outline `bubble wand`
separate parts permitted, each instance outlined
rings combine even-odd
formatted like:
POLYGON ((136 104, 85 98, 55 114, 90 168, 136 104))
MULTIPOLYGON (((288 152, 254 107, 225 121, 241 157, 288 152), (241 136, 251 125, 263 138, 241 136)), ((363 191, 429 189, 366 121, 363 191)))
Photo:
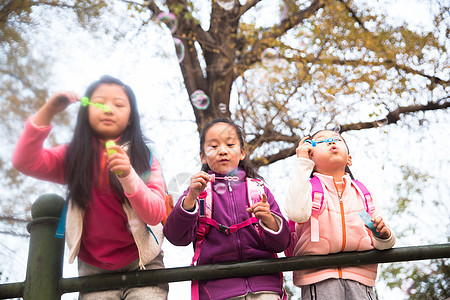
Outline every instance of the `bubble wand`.
POLYGON ((110 110, 110 109, 107 105, 100 103, 96 103, 90 102, 88 97, 82 97, 80 100, 82 106, 86 107, 88 105, 92 105, 106 112, 109 112, 110 110))
MULTIPOLYGON (((118 152, 114 149, 108 148, 111 146, 116 145, 116 143, 112 140, 108 140, 105 144, 106 149, 108 154, 108 156, 110 156, 115 153, 117 153, 118 152)), ((117 171, 113 172, 117 175, 122 175, 123 173, 123 172, 119 170, 120 171, 117 171)))

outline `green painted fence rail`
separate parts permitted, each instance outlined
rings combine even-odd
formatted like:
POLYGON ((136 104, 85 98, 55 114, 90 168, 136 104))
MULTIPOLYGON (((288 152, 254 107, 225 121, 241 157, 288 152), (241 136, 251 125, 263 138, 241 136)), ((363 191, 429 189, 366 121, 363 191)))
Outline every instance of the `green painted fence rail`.
POLYGON ((29 254, 25 282, 0 284, 0 299, 16 298, 21 297, 26 300, 43 299, 47 300, 60 299, 62 294, 73 292, 115 289, 123 287, 132 287, 171 282, 238 277, 323 267, 351 266, 376 263, 385 263, 444 258, 450 258, 450 243, 409 247, 401 247, 383 251, 375 250, 360 252, 350 252, 318 256, 293 257, 251 261, 238 263, 229 263, 206 265, 191 267, 183 267, 97 275, 72 278, 62 278, 63 255, 64 245, 63 240, 54 237, 59 218, 64 202, 60 196, 52 194, 41 195, 32 205, 32 220, 27 227, 30 234, 29 254))

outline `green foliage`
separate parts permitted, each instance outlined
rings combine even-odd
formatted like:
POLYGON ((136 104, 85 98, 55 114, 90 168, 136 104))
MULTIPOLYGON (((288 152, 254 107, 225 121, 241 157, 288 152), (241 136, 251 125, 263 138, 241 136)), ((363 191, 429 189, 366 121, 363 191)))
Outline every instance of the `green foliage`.
POLYGON ((409 299, 413 300, 430 299, 447 299, 450 295, 450 259, 441 259, 439 260, 432 260, 428 262, 416 264, 394 263, 383 269, 380 275, 383 277, 385 283, 391 288, 400 288, 407 294, 409 299))
MULTIPOLYGON (((405 165, 400 167, 402 177, 395 189, 395 194, 399 197, 394 199, 386 217, 391 224, 399 224, 393 229, 397 237, 398 243, 412 239, 417 240, 420 235, 420 243, 431 244, 437 242, 430 231, 427 237, 419 233, 425 225, 427 232, 430 227, 439 226, 443 228, 449 228, 449 217, 445 202, 448 196, 439 194, 441 182, 436 182, 433 177, 427 173, 410 166, 405 165), (424 215, 433 216, 434 223, 424 223, 424 215), (412 223, 403 221, 407 219, 418 220, 412 223)), ((390 289, 399 288, 408 294, 409 299, 444 299, 449 296, 450 270, 449 259, 385 264, 380 266, 380 278, 390 289)))

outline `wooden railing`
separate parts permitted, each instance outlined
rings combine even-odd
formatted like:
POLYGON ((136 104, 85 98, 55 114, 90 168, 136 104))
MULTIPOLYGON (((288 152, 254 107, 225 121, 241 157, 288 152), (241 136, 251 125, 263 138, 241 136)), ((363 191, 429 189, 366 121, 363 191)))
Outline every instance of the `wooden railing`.
POLYGON ((183 267, 97 275, 72 278, 62 278, 64 244, 64 240, 55 238, 55 232, 64 203, 64 199, 54 194, 41 195, 32 205, 32 219, 27 226, 30 236, 29 252, 25 282, 0 284, 0 299, 23 297, 26 300, 43 299, 47 300, 60 299, 64 293, 94 291, 114 289, 125 287, 136 287, 169 282, 213 279, 248 276, 295 270, 326 267, 352 266, 365 264, 397 262, 443 258, 450 258, 450 243, 412 247, 404 247, 381 251, 375 250, 360 252, 350 252, 334 254, 323 256, 310 256, 282 258, 233 263, 216 264, 188 267, 183 267))

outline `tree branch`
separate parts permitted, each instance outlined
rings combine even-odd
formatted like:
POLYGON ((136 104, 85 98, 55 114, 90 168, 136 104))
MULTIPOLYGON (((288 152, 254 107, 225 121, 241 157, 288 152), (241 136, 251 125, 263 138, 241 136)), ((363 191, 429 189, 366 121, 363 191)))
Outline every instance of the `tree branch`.
MULTIPOLYGON (((423 105, 400 106, 390 112, 383 118, 374 121, 353 123, 341 125, 340 133, 348 131, 375 128, 391 124, 396 124, 401 119, 401 115, 410 114, 422 111, 444 110, 450 107, 450 96, 442 98, 435 102, 430 102, 423 105)), ((291 142, 295 144, 291 147, 280 150, 278 153, 252 159, 253 166, 258 167, 269 165, 275 162, 286 158, 295 154, 296 147, 299 146, 295 143, 301 138, 295 135, 289 136, 277 133, 275 134, 264 134, 255 138, 248 142, 248 144, 253 146, 252 143, 258 143, 257 147, 263 143, 278 142, 291 142)))

